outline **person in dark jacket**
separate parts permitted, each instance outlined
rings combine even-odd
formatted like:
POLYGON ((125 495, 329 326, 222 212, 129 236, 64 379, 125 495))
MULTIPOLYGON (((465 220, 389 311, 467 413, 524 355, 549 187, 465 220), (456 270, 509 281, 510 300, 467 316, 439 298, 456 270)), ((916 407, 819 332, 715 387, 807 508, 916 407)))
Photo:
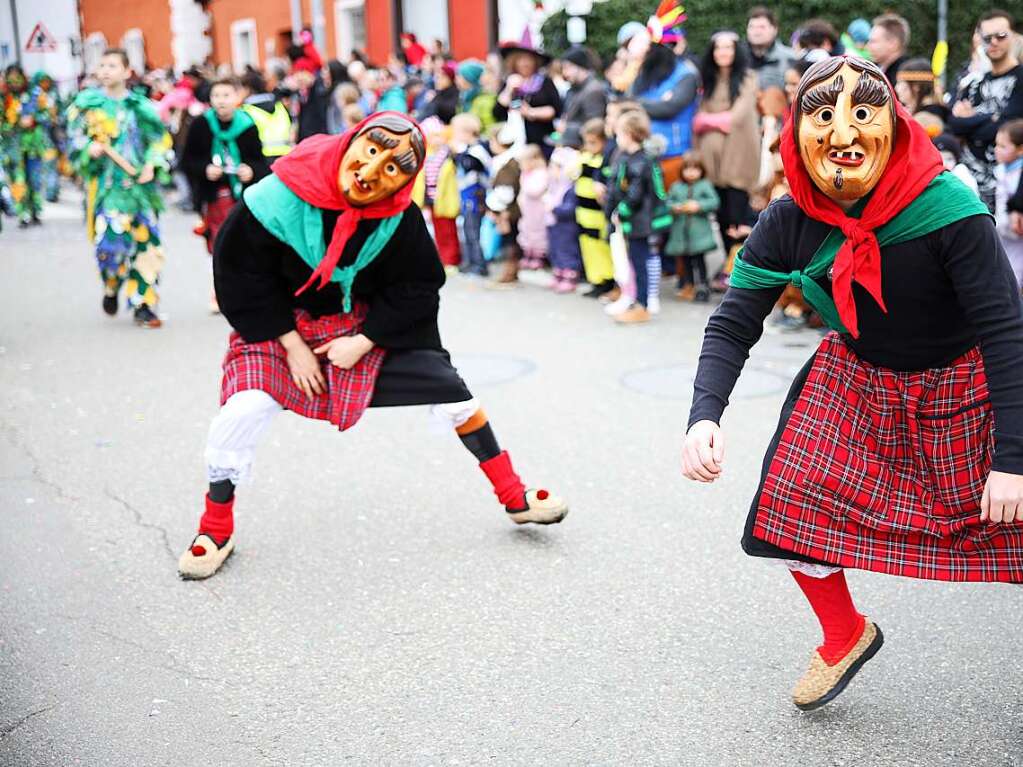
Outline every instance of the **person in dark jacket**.
POLYGON ((501 123, 508 122, 510 114, 517 112, 524 122, 525 143, 538 144, 548 157, 554 148, 543 140, 554 131, 554 122, 563 109, 560 95, 552 80, 541 71, 541 67, 550 62, 550 57, 538 51, 529 44, 505 44, 499 49, 508 73, 493 109, 494 118, 501 123))
POLYGON ((640 110, 623 113, 616 126, 616 134, 619 151, 618 158, 612 168, 605 213, 615 226, 620 228, 627 242, 629 259, 635 273, 636 289, 636 301, 632 307, 614 317, 619 323, 632 324, 647 322, 652 317, 648 310, 650 263, 656 264, 659 273, 659 259, 650 250, 649 239, 653 231, 652 225, 655 197, 653 162, 643 148, 643 143, 651 134, 649 118, 640 110))
POLYGON ((245 188, 269 174, 269 164, 264 154, 257 127, 249 115, 240 108, 240 85, 234 78, 225 78, 213 82, 210 93, 211 109, 191 124, 182 152, 181 165, 192 187, 195 209, 203 216, 205 236, 209 253, 213 253, 213 245, 220 228, 245 188))
POLYGON ((384 112, 372 115, 342 135, 313 137, 274 164, 273 173, 248 190, 229 218, 214 248, 215 279, 223 313, 234 329, 224 363, 220 411, 210 427, 206 452, 209 488, 197 534, 179 561, 179 574, 188 580, 213 576, 234 549, 233 507, 235 486, 248 474, 256 444, 275 414, 285 409, 347 429, 357 422, 366 408, 434 404, 434 415, 450 424, 479 464, 513 523, 559 523, 569 511, 564 501, 544 490, 527 490, 441 342, 437 321, 444 270, 419 208, 411 201, 412 183, 425 159, 425 140, 419 127, 402 113, 384 112))
POLYGON ((449 124, 459 108, 460 93, 455 82, 456 66, 454 62, 449 60, 444 62, 435 75, 435 90, 433 96, 424 106, 419 114, 419 121, 435 116, 445 124, 449 124))
POLYGON ((564 110, 558 124, 560 133, 579 133, 586 122, 591 119, 604 117, 608 100, 608 89, 594 74, 594 54, 587 49, 580 47, 572 47, 561 57, 562 75, 571 85, 565 98, 564 110))

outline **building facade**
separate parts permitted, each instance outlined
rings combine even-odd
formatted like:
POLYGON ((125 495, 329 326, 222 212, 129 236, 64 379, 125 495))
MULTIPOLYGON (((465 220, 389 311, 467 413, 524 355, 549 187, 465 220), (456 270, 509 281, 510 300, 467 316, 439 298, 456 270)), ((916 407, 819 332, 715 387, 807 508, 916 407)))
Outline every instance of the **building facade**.
MULTIPOLYGON (((85 69, 90 69, 99 53, 107 46, 125 47, 136 68, 174 66, 178 71, 207 60, 217 65, 228 64, 239 72, 247 65, 265 67, 271 60, 283 57, 292 38, 293 20, 301 10, 301 26, 312 28, 325 58, 348 59, 353 49, 363 49, 373 63, 384 64, 397 47, 398 34, 403 31, 414 32, 423 43, 440 39, 456 58, 482 57, 502 39, 517 39, 535 11, 535 0, 263 0, 202 0, 79 0, 85 69)), ((561 1, 543 3, 548 13, 562 6, 561 1)), ((74 0, 44 0, 48 2, 70 2, 74 0)))
POLYGON ((82 69, 82 49, 76 0, 0 0, 0 68, 19 62, 29 75, 41 70, 51 75, 63 91, 67 92, 76 88, 78 76, 82 69))

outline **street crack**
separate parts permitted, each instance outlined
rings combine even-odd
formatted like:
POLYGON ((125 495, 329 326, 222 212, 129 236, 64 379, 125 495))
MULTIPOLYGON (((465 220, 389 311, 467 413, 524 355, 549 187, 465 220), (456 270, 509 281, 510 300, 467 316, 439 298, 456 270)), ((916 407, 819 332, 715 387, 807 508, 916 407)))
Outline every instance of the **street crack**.
POLYGON ((119 504, 133 516, 135 524, 140 527, 152 530, 157 532, 161 540, 163 547, 170 558, 176 561, 177 558, 170 543, 167 530, 162 526, 146 521, 141 512, 126 500, 122 498, 109 489, 109 487, 104 487, 104 492, 107 497, 119 504))
POLYGON ((0 741, 2 741, 31 719, 50 710, 56 708, 57 704, 53 704, 29 713, 14 721, 0 728, 0 741))

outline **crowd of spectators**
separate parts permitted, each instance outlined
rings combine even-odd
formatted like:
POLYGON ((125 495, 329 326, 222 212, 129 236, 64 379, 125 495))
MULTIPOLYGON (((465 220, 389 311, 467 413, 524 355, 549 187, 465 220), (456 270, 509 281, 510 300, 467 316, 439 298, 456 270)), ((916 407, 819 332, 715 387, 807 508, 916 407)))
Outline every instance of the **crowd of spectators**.
MULTIPOLYGON (((502 45, 483 60, 454 60, 439 41, 426 46, 409 33, 402 36, 402 49, 380 66, 356 51, 350 61, 323 60, 308 33, 265 73, 250 69, 238 78, 240 106, 253 117, 269 162, 311 134, 342 132, 374 111, 393 110, 414 115, 423 125, 430 153, 416 192, 448 270, 486 279, 494 287, 515 286, 522 270, 549 271, 552 290, 600 299, 609 314, 624 323, 645 322, 659 311, 664 277, 672 278, 676 300, 706 301, 727 286, 730 263, 765 205, 787 191, 777 150, 783 122, 802 73, 817 60, 846 53, 871 59, 881 67, 902 103, 929 132, 950 170, 975 187, 995 215, 1011 257, 1023 239, 1023 194, 1017 189, 1023 148, 1023 69, 1018 61, 1023 45, 1009 13, 989 10, 977 21, 971 57, 942 83, 932 70, 929 52, 914 47, 909 20, 894 14, 854 21, 841 32, 825 19, 808 19, 785 41, 770 7, 750 8, 745 29, 717 31, 702 52, 691 49, 684 34, 670 44, 653 39, 645 24, 631 21, 619 29, 615 54, 603 60, 585 46, 574 46, 555 58, 525 39, 502 45)), ((170 72, 149 72, 142 83, 158 103, 180 157, 190 123, 207 109, 209 84, 226 73, 192 69, 175 78, 170 72)), ((784 299, 774 323, 785 330, 813 324, 816 318, 795 292, 784 299)), ((180 205, 190 207, 193 188, 183 171, 177 175, 180 205)), ((1023 279, 1023 253, 1015 267, 1023 279)))

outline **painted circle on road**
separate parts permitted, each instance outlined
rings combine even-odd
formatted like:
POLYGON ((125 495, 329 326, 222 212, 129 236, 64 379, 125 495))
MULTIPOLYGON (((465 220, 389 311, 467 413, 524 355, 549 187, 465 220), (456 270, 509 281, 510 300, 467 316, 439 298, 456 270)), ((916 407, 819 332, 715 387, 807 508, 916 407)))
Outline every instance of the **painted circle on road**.
MULTIPOLYGON (((665 399, 690 400, 692 393, 692 387, 697 367, 688 363, 669 366, 647 368, 627 373, 620 379, 624 386, 635 391, 665 399)), ((733 399, 747 399, 773 395, 786 391, 791 383, 791 377, 751 367, 745 367, 732 394, 733 399)))
POLYGON ((492 354, 468 354, 452 354, 453 363, 470 388, 498 385, 526 376, 535 371, 537 365, 531 360, 509 356, 492 354))

